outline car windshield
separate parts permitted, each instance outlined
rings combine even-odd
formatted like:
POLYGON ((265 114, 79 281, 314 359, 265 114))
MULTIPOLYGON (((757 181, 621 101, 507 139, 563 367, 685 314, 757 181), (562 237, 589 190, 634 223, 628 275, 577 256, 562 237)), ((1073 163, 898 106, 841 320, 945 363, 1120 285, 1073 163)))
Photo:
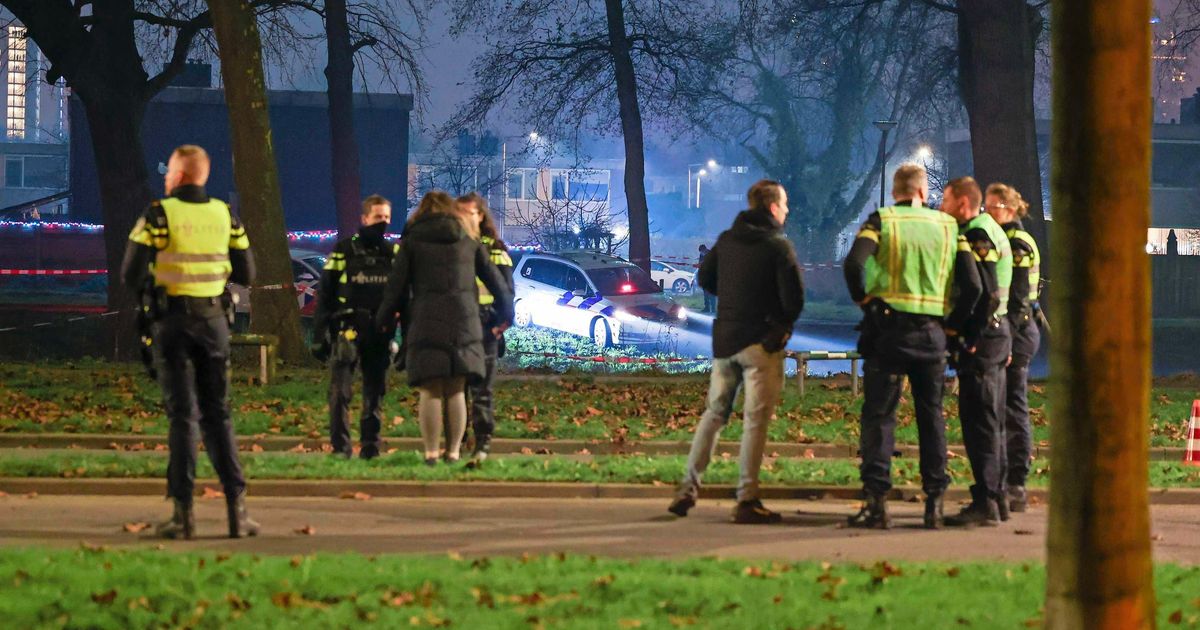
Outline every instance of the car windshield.
POLYGON ((612 267, 586 270, 588 275, 601 295, 644 294, 662 292, 661 287, 642 269, 632 265, 621 265, 612 267))

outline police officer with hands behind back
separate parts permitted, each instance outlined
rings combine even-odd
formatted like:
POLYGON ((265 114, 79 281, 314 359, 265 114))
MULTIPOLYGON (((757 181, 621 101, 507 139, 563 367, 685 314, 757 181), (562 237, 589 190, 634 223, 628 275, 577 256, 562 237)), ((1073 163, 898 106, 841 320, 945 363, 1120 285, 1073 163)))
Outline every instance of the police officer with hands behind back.
POLYGON ((338 242, 327 259, 319 285, 318 299, 314 319, 314 356, 322 361, 330 360, 331 378, 329 401, 331 443, 335 455, 349 458, 352 454, 352 442, 348 420, 355 370, 361 366, 363 403, 360 421, 361 459, 370 459, 380 454, 382 417, 381 404, 386 388, 386 378, 394 342, 394 329, 379 332, 372 324, 372 319, 381 302, 395 253, 399 246, 388 242, 385 237, 391 215, 391 202, 379 195, 370 195, 362 204, 361 226, 357 233, 338 242))
POLYGON ((844 262, 844 274, 852 299, 865 310, 858 350, 864 357, 864 398, 861 421, 860 446, 862 461, 860 470, 865 502, 860 512, 849 519, 849 526, 887 530, 891 525, 885 497, 891 488, 890 465, 895 443, 896 412, 905 376, 910 380, 918 427, 922 484, 926 499, 924 521, 926 528, 939 529, 943 526, 943 495, 948 484, 945 427, 942 405, 948 333, 965 330, 982 292, 979 275, 965 240, 960 237, 954 219, 924 206, 928 196, 927 174, 922 166, 907 163, 896 170, 893 185, 894 204, 871 214, 861 228, 844 262))
POLYGON ((1009 290, 1012 278, 1012 254, 1007 234, 989 214, 981 212, 982 196, 979 186, 971 176, 951 180, 945 187, 941 209, 955 219, 975 259, 984 288, 984 293, 972 319, 974 327, 981 330, 977 337, 961 336, 958 345, 959 407, 964 443, 975 481, 971 488, 972 502, 959 513, 946 519, 946 524, 956 526, 994 526, 1008 518, 1008 507, 1004 499, 1003 461, 1004 451, 1005 366, 1011 353, 1011 335, 1007 318, 1009 290))
POLYGON ((227 505, 229 537, 257 534, 259 526, 245 513, 245 485, 228 404, 229 312, 232 302, 226 290, 227 281, 249 286, 254 276, 254 264, 245 230, 222 201, 208 197, 204 187, 211 169, 208 154, 199 146, 183 145, 172 153, 165 178, 166 198, 152 203, 131 231, 122 266, 122 278, 128 287, 139 290, 152 281, 152 299, 144 302, 146 310, 152 310, 152 347, 169 423, 168 495, 175 501, 172 519, 157 526, 157 534, 169 538, 192 538, 194 531, 193 498, 196 452, 193 434, 198 423, 208 455, 223 487, 227 505))

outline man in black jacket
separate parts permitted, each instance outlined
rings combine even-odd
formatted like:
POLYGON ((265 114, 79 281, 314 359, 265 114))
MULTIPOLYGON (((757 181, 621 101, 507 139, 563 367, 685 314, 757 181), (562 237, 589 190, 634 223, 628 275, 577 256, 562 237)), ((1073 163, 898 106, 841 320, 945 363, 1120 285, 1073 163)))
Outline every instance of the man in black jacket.
POLYGON ((783 352, 803 307, 803 282, 795 253, 782 228, 788 213, 786 192, 778 182, 763 179, 752 186, 747 193, 750 209, 742 212, 706 255, 697 276, 701 287, 719 298, 713 332, 713 362, 707 408, 697 428, 684 478, 668 511, 683 517, 695 504, 702 477, 710 461, 720 433, 728 421, 738 389, 745 386, 744 423, 740 457, 740 477, 733 520, 737 523, 779 523, 781 515, 765 508, 760 501, 758 477, 767 435, 767 424, 779 400, 784 381, 783 352))

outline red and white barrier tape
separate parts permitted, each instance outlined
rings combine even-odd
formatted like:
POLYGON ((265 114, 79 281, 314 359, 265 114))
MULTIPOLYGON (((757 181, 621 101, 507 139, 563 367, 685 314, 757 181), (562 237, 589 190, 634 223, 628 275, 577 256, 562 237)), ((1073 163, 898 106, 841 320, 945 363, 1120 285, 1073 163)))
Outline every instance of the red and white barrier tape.
POLYGON ((0 276, 59 276, 82 275, 103 275, 107 274, 107 269, 0 269, 0 276))

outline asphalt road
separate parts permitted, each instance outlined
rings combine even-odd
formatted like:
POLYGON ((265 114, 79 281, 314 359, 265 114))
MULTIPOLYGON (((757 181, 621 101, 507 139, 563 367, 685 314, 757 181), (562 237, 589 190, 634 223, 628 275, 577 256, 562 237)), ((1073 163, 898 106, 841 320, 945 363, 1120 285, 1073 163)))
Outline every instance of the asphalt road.
MULTIPOLYGON (((892 503, 898 527, 886 532, 845 529, 841 524, 856 504, 845 501, 773 502, 769 506, 785 513, 784 523, 770 526, 738 526, 728 522, 732 501, 705 501, 685 520, 666 514, 664 501, 585 499, 391 499, 251 498, 249 508, 264 527, 261 537, 233 541, 220 537, 224 527, 224 503, 221 499, 197 500, 199 539, 188 542, 163 541, 124 530, 126 523, 154 522, 168 515, 169 505, 163 499, 142 497, 9 496, 0 499, 0 545, 73 547, 83 542, 120 547, 152 547, 160 543, 177 550, 224 550, 284 554, 343 551, 438 554, 452 552, 470 556, 565 552, 616 556, 661 557, 711 556, 754 559, 842 561, 906 560, 961 561, 993 559, 1013 561, 1040 560, 1044 554, 1046 509, 1040 505, 997 528, 933 532, 920 529, 920 504, 892 503), (313 534, 296 532, 310 526, 313 534)), ((1153 508, 1155 553, 1158 560, 1188 563, 1200 562, 1200 540, 1194 527, 1200 508, 1193 506, 1157 506, 1153 508)))

